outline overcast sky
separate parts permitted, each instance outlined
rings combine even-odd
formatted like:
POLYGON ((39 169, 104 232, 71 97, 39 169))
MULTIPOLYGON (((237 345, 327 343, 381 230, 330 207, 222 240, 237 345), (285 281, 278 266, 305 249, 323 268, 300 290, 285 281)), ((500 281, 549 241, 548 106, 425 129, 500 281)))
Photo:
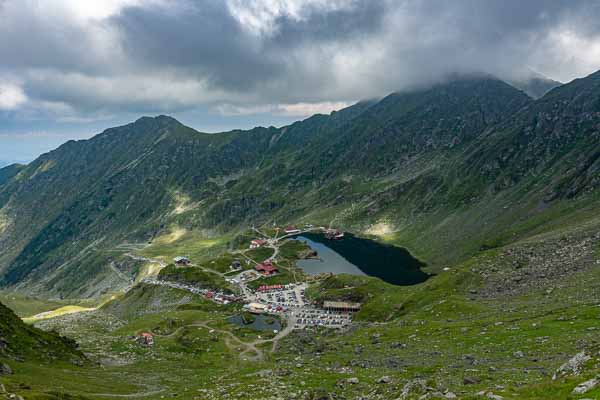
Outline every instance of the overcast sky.
POLYGON ((488 72, 505 79, 525 79, 533 70, 564 83, 600 69, 600 1, 592 0, 153 0, 0 0, 0 161, 28 161, 69 139, 87 138, 111 126, 127 123, 143 115, 170 114, 198 130, 211 132, 262 125, 283 125, 318 112, 329 112, 361 99, 377 97, 396 91, 437 82, 454 73, 488 72))

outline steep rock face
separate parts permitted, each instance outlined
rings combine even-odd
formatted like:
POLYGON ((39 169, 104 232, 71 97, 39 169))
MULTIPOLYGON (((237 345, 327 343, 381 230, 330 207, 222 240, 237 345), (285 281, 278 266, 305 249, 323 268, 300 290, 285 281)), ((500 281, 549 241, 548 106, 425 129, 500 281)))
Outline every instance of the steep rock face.
POLYGON ((472 162, 475 158, 484 159, 488 161, 473 163, 483 170, 484 174, 495 179, 498 187, 512 185, 528 176, 536 176, 543 180, 547 178, 551 186, 548 190, 547 199, 551 200, 560 197, 572 197, 583 191, 597 189, 599 185, 600 157, 600 74, 596 73, 588 77, 554 89, 548 94, 497 127, 494 133, 488 137, 479 146, 480 155, 471 155, 472 162))
POLYGON ((108 130, 90 140, 68 143, 25 166, 0 170, 0 267, 3 285, 31 291, 74 296, 92 296, 127 284, 112 270, 119 262, 115 246, 121 242, 146 242, 172 225, 223 232, 245 224, 306 219, 327 224, 333 216, 344 227, 360 231, 375 221, 386 220, 398 233, 398 241, 412 248, 434 265, 455 261, 509 231, 515 218, 523 223, 561 202, 579 201, 598 189, 599 73, 555 89, 536 102, 507 83, 488 77, 472 77, 409 93, 395 93, 379 101, 362 102, 328 116, 317 115, 283 128, 261 128, 210 135, 195 131, 168 117, 142 118, 134 123, 108 130))

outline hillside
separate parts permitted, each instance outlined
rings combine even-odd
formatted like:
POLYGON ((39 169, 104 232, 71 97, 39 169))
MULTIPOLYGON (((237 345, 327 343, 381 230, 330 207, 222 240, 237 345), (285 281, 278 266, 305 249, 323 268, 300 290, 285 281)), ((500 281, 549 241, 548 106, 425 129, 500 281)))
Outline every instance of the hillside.
POLYGON ((34 360, 48 362, 60 360, 69 362, 77 365, 82 364, 85 360, 84 355, 78 350, 75 342, 67 338, 61 337, 54 333, 49 333, 27 325, 8 308, 0 303, 0 359, 6 361, 14 367, 16 362, 30 361, 34 360))
POLYGON ((317 115, 283 128, 260 128, 207 135, 186 127, 170 117, 142 118, 131 124, 107 130, 88 141, 69 142, 26 166, 0 169, 0 268, 2 286, 37 294, 73 297, 91 297, 128 286, 140 267, 127 256, 123 243, 158 243, 165 235, 194 232, 200 240, 220 238, 248 225, 308 221, 317 224, 335 224, 359 234, 372 234, 405 247, 428 264, 431 271, 439 271, 443 266, 464 260, 486 248, 492 248, 561 226, 571 226, 598 208, 599 169, 600 73, 554 89, 536 101, 510 85, 488 76, 471 76, 414 92, 392 94, 381 100, 362 102, 328 116, 317 115))

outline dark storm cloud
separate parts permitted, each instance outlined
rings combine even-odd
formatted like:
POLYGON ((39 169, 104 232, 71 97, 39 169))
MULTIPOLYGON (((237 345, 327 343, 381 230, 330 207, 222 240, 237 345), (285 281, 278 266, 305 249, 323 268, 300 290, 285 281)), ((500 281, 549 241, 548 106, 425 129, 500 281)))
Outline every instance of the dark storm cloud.
POLYGON ((507 79, 524 77, 533 69, 557 79, 568 80, 600 68, 600 2, 593 0, 451 0, 243 0, 173 0, 139 0, 107 18, 82 20, 64 11, 73 0, 56 0, 53 7, 31 0, 0 0, 0 84, 16 93, 20 87, 29 100, 27 108, 45 107, 53 112, 70 114, 137 112, 170 112, 229 104, 236 110, 268 109, 269 105, 350 101, 438 81, 454 73, 488 72, 507 79))
POLYGON ((383 1, 375 0, 357 4, 350 7, 325 13, 311 12, 306 20, 297 20, 287 15, 276 17, 273 23, 278 27, 275 33, 266 37, 258 36, 241 26, 240 21, 233 16, 225 1, 201 0, 193 2, 182 2, 182 8, 169 10, 163 6, 143 7, 131 7, 124 10, 112 21, 122 35, 124 49, 139 66, 155 68, 166 67, 184 70, 188 74, 208 79, 213 86, 229 90, 251 90, 261 83, 283 79, 291 79, 286 74, 290 69, 290 62, 294 62, 290 55, 300 47, 308 45, 315 46, 325 43, 344 42, 374 31, 381 27, 381 21, 384 11, 383 1))
MULTIPOLYGON (((387 24, 383 40, 385 49, 376 67, 372 69, 370 78, 384 91, 385 87, 399 89, 435 81, 455 73, 488 72, 506 79, 523 77, 535 69, 557 79, 570 79, 575 75, 592 72, 588 69, 594 63, 586 49, 576 46, 590 46, 599 41, 597 20, 600 16, 600 4, 593 1, 556 1, 528 0, 483 1, 473 0, 451 1, 434 0, 426 1, 389 1, 387 24), (570 39, 569 34, 582 40, 572 46, 563 41, 570 39)), ((599 59, 595 62, 596 68, 600 67, 599 59)))
POLYGON ((75 20, 72 15, 61 13, 59 6, 53 14, 34 3, 24 1, 20 4, 10 0, 4 0, 0 5, 0 72, 14 70, 22 70, 34 68, 55 69, 62 71, 74 71, 92 73, 107 73, 110 69, 104 61, 104 49, 97 42, 98 35, 110 28, 99 22, 90 22, 83 24, 75 20))
POLYGON ((296 20, 286 15, 277 18, 274 23, 278 28, 277 33, 267 40, 266 47, 275 46, 280 51, 303 44, 318 44, 324 42, 346 42, 361 39, 366 35, 370 35, 380 32, 386 9, 386 3, 381 0, 372 0, 367 2, 354 3, 352 7, 339 9, 334 12, 320 13, 316 11, 309 13, 309 17, 303 20, 296 20))
POLYGON ((121 33, 124 48, 136 64, 144 68, 173 67, 210 80, 214 85, 226 88, 248 88, 254 80, 277 76, 281 73, 283 65, 268 54, 261 55, 260 43, 247 35, 237 21, 230 14, 224 2, 205 0, 186 5, 185 9, 166 13, 163 7, 135 7, 127 8, 113 21, 121 33))

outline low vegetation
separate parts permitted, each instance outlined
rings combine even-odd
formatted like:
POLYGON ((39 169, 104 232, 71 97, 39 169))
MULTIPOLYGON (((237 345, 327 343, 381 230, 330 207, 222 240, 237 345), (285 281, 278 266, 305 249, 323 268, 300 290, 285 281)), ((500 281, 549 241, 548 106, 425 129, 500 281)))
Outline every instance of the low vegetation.
POLYGON ((210 289, 226 289, 228 290, 232 287, 227 283, 223 277, 216 273, 207 271, 199 267, 189 266, 185 266, 183 267, 171 264, 160 271, 158 278, 162 280, 184 284, 193 285, 210 289))

